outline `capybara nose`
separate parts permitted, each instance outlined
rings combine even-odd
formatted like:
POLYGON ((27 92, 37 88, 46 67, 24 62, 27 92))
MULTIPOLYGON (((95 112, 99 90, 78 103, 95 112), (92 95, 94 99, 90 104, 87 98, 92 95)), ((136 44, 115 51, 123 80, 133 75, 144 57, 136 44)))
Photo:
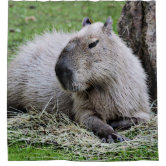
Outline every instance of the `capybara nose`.
POLYGON ((60 82, 61 83, 63 88, 67 90, 68 89, 72 89, 72 81, 73 73, 71 69, 69 69, 69 67, 63 63, 58 63, 55 68, 56 75, 58 78, 60 82))

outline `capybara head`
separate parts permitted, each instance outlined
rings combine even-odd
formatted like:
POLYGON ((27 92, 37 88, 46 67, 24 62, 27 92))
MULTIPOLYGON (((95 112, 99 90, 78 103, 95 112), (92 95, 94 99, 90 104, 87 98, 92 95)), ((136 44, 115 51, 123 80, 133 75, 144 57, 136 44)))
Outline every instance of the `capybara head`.
POLYGON ((74 36, 68 43, 61 53, 55 67, 56 74, 61 84, 64 89, 73 92, 77 92, 84 91, 92 87, 99 87, 105 81, 108 72, 111 67, 111 52, 110 41, 112 33, 112 21, 109 16, 105 24, 98 22, 92 24, 89 18, 85 18, 82 23, 83 27, 80 31, 75 34, 74 36))

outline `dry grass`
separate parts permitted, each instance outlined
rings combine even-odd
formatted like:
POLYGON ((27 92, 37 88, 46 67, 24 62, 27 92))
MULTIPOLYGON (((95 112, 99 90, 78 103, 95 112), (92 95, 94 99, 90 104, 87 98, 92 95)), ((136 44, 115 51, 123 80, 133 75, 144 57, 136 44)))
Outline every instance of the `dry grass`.
POLYGON ((145 124, 141 124, 133 127, 129 130, 123 131, 119 131, 120 134, 126 136, 132 140, 126 142, 109 144, 107 143, 101 143, 101 140, 92 133, 81 127, 75 123, 70 121, 65 115, 60 113, 52 115, 45 112, 40 112, 33 110, 27 114, 19 113, 15 116, 8 119, 8 138, 9 146, 17 142, 21 141, 25 141, 28 143, 41 143, 52 144, 54 148, 63 148, 67 153, 72 151, 75 155, 82 156, 86 158, 90 159, 97 156, 99 160, 102 155, 102 159, 107 159, 108 155, 113 158, 116 153, 116 155, 120 152, 124 151, 133 152, 137 149, 142 148, 146 146, 146 151, 151 153, 152 149, 149 147, 155 147, 157 144, 157 116, 154 116, 149 123, 145 124))

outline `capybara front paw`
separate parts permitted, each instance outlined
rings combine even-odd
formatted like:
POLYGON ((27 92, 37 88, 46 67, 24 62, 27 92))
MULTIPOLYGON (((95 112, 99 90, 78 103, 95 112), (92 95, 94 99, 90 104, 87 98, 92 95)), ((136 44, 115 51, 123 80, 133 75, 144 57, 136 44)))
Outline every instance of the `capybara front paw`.
POLYGON ((119 135, 115 133, 111 133, 113 134, 106 136, 108 137, 103 137, 101 140, 102 143, 111 143, 118 142, 129 141, 129 139, 119 135))
POLYGON ((101 140, 102 143, 114 143, 114 140, 111 135, 108 135, 108 137, 103 137, 101 140))

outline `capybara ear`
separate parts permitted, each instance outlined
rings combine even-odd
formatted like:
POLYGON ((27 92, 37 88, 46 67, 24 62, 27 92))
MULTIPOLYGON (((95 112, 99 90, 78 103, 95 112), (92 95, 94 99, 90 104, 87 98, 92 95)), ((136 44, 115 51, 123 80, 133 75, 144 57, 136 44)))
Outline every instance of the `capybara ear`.
POLYGON ((92 22, 88 17, 87 17, 83 19, 82 25, 83 27, 88 25, 93 23, 92 22))
POLYGON ((106 33, 106 34, 111 35, 112 29, 112 20, 110 16, 109 16, 105 23, 103 28, 106 33))

